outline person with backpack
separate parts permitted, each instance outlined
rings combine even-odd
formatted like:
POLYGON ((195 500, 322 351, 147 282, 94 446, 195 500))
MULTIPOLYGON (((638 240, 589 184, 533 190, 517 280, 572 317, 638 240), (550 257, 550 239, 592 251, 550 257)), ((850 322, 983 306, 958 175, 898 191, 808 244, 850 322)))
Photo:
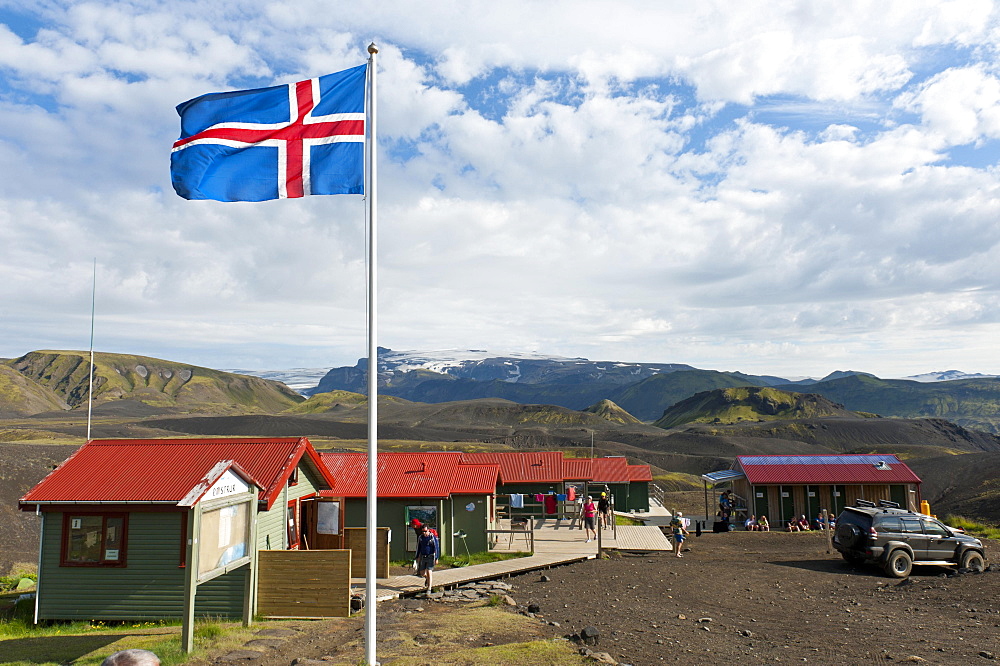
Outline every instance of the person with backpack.
POLYGON ((677 558, 682 557, 681 552, 681 547, 685 538, 689 533, 684 524, 682 512, 677 511, 674 515, 669 524, 671 529, 674 542, 674 552, 677 558))
POLYGON ((607 529, 610 527, 611 513, 611 504, 606 492, 602 492, 597 504, 598 511, 601 525, 603 529, 607 529))
POLYGON ((426 588, 429 592, 432 587, 432 574, 434 566, 436 565, 440 556, 440 543, 438 537, 431 533, 431 529, 427 525, 423 525, 416 547, 417 567, 416 576, 423 576, 426 582, 426 588))

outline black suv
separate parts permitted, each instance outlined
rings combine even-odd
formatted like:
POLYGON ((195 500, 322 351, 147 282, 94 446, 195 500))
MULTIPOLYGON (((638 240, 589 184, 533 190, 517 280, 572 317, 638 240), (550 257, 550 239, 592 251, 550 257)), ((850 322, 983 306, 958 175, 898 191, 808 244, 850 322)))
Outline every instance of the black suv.
POLYGON ((985 565, 982 541, 953 530, 931 517, 901 509, 897 503, 884 501, 874 502, 858 500, 855 506, 845 508, 837 518, 833 541, 835 547, 847 561, 854 564, 869 563, 879 564, 890 577, 904 578, 909 576, 913 565, 958 566, 965 569, 984 571, 985 565))

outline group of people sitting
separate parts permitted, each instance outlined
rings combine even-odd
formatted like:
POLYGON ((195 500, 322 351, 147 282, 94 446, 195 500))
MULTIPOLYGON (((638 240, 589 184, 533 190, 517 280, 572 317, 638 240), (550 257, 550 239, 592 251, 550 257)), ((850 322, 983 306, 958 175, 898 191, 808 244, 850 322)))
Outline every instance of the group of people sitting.
MULTIPOLYGON (((787 528, 789 532, 820 530, 825 528, 822 516, 818 516, 813 520, 811 524, 804 514, 789 521, 787 528)), ((829 515, 828 519, 831 529, 835 526, 835 518, 829 515)))
POLYGON ((767 517, 763 515, 758 518, 752 514, 746 520, 744 524, 746 531, 770 531, 770 528, 767 517))

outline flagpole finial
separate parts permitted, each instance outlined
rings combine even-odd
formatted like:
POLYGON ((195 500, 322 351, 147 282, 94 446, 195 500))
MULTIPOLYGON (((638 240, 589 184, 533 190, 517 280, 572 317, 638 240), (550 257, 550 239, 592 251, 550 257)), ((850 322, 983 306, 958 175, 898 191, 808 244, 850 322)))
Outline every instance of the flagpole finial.
POLYGON ((367 48, 368 53, 373 55, 378 53, 380 51, 374 42, 372 42, 367 48))

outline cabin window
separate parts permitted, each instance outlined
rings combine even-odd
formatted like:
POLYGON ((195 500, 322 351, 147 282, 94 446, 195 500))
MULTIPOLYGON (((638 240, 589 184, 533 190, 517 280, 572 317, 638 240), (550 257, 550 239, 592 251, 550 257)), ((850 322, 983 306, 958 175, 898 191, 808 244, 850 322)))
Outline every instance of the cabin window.
POLYGON ((298 549, 300 544, 300 538, 298 508, 298 504, 297 500, 288 501, 287 510, 287 535, 288 549, 298 549))
POLYGON ((64 513, 61 566, 126 566, 126 549, 127 513, 64 513))

